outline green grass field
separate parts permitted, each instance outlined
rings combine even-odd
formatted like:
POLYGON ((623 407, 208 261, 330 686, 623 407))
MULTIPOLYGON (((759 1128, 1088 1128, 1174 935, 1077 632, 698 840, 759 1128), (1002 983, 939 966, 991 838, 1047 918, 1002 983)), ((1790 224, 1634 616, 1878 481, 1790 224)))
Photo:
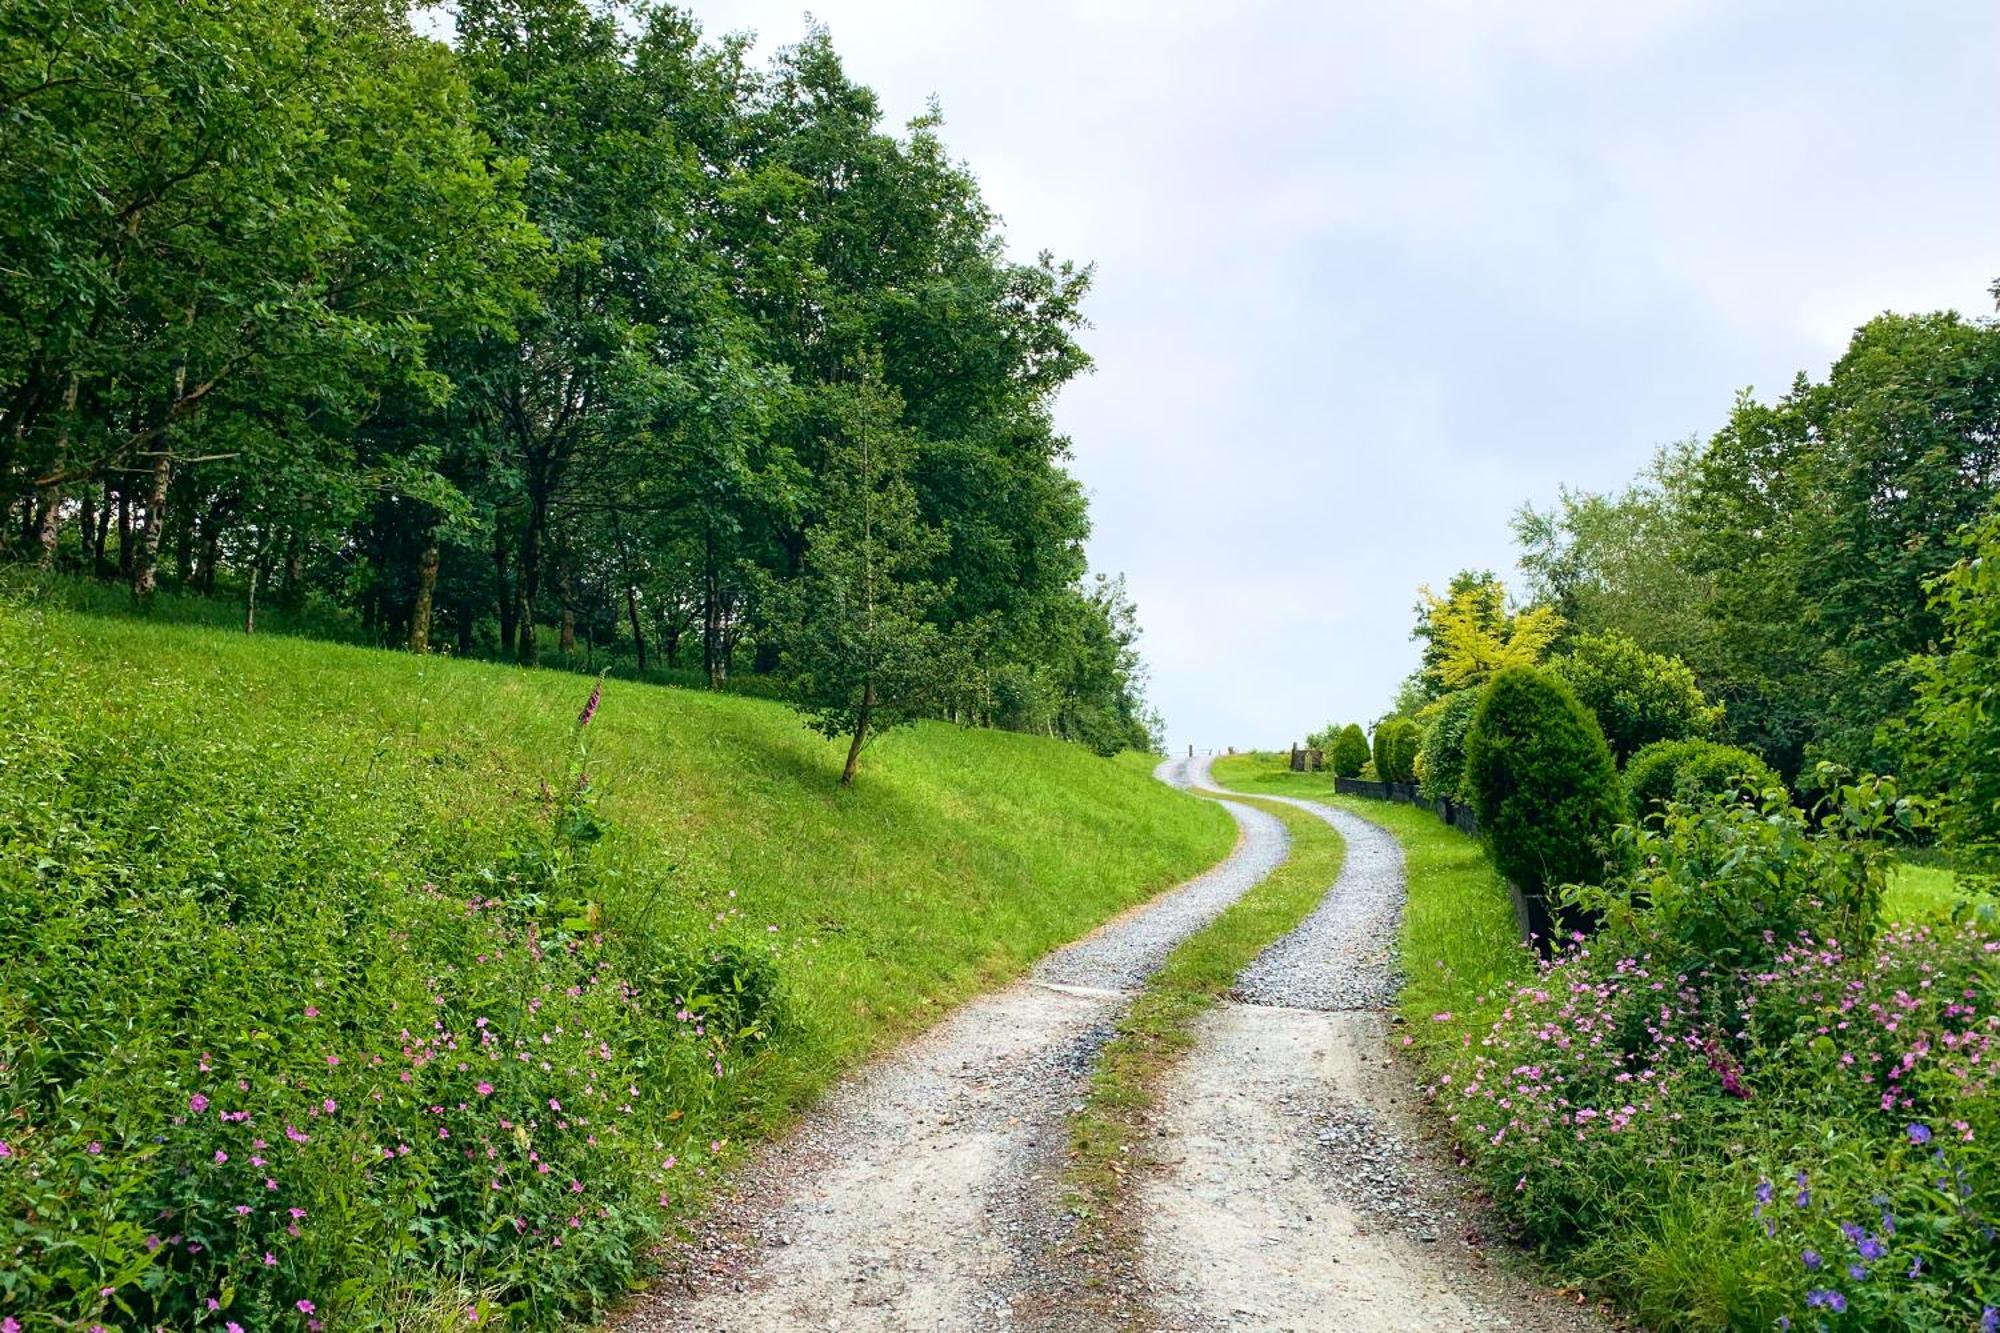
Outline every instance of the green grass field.
POLYGON ((1215 863, 1235 838, 1223 810, 1151 780, 1149 762, 1110 762, 1054 740, 923 723, 871 746, 853 789, 836 786, 841 751, 772 702, 610 680, 587 734, 589 786, 607 831, 554 840, 588 681, 566 674, 0 603, 0 1133, 37 1171, 0 1174, 0 1209, 29 1208, 48 1226, 45 1304, 84 1315, 128 1301, 141 1318, 178 1322, 178 1299, 131 1209, 167 1207, 218 1218, 195 1269, 242 1285, 238 1308, 407 1309, 488 1296, 529 1326, 613 1294, 636 1265, 632 1198, 662 1188, 680 1208, 714 1176, 689 1162, 654 1181, 676 1157, 728 1160, 731 1142, 773 1130, 843 1070, 1113 914, 1215 863), (182 1201, 175 1153, 249 1152, 186 1111, 192 1093, 224 1103, 223 1070, 265 1095, 263 1123, 329 1102, 374 1118, 344 1158, 302 1160, 283 1182, 322 1180, 315 1217, 382 1183, 345 1165, 411 1131, 365 1069, 385 1060, 417 1070, 412 1096, 464 1112, 636 1090, 561 1170, 605 1194, 596 1251, 582 1232, 554 1252, 515 1238, 485 1186, 448 1205, 444 1175, 393 1196, 410 1230, 296 1238, 277 1262, 230 1269, 231 1185, 182 1201), (527 1061, 536 1041, 579 1040, 611 1065, 539 1066, 561 1085, 479 1092, 411 1036, 411 1005, 435 1006, 452 1046, 505 1031, 527 1061), (669 1046, 643 1014, 648 984, 668 996, 693 993, 692 1040, 669 1046), (769 972, 785 998, 776 1039, 741 1038, 733 1025, 769 972), (97 1252, 80 1257, 58 1238, 84 1228, 103 1231, 97 1252), (478 1272, 481 1290, 460 1289, 450 1269, 478 1272))

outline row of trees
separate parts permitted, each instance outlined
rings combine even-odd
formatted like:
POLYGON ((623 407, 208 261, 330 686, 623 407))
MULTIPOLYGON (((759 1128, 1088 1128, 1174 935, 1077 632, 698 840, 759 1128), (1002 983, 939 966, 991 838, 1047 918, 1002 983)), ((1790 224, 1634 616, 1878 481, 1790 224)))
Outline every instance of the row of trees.
MULTIPOLYGON (((1993 576, 2000 538, 2000 323, 1941 315, 1879 317, 1860 329, 1823 384, 1802 378, 1773 406, 1742 396, 1725 427, 1708 442, 1664 449, 1638 483, 1613 496, 1566 491, 1548 512, 1524 507, 1515 521, 1528 588, 1518 603, 1491 572, 1462 571, 1441 595, 1424 589, 1416 613, 1421 662, 1374 733, 1377 774, 1407 767, 1429 793, 1478 804, 1479 724, 1496 680, 1509 680, 1522 735, 1541 745, 1570 730, 1546 719, 1583 717, 1642 806, 1683 787, 1723 791, 1736 779, 1809 785, 1818 769, 1903 773, 1925 789, 1948 795, 1943 828, 1969 868, 2000 863, 2000 765, 1992 662, 2000 659, 2000 607, 1993 576), (1412 764, 1396 759, 1413 729, 1420 738, 1412 764)), ((1587 805, 1608 808, 1603 781, 1592 780, 1587 805)))
POLYGON ((1646 650, 1680 659, 1722 710, 1720 737, 1757 750, 1788 775, 1824 759, 1858 770, 1901 771, 1912 766, 1903 723, 1915 702, 1913 664, 1943 651, 1947 627, 1931 588, 1964 556, 1961 534, 1988 511, 2000 486, 2000 324, 1947 314, 1878 317, 1859 329, 1823 382, 1801 377, 1773 404, 1740 397, 1726 425, 1709 440, 1666 448, 1629 488, 1611 496, 1566 491, 1550 509, 1523 508, 1515 522, 1529 605, 1561 615, 1571 634, 1618 632, 1646 650))
POLYGON ((1056 734, 1108 749, 1150 742, 1129 602, 1117 582, 1085 580, 1086 505, 1049 418, 1053 395, 1089 365, 1077 339, 1089 271, 1048 257, 1014 263, 971 174, 947 156, 934 111, 895 136, 818 29, 758 68, 741 38, 707 42, 682 11, 558 0, 461 0, 449 45, 415 32, 400 2, 242 0, 223 6, 22 0, 0 15, 0 544, 15 559, 126 581, 143 603, 164 586, 318 609, 367 641, 538 660, 611 645, 636 668, 694 666, 719 687, 737 664, 786 675, 803 700, 856 736, 918 711, 1056 734))

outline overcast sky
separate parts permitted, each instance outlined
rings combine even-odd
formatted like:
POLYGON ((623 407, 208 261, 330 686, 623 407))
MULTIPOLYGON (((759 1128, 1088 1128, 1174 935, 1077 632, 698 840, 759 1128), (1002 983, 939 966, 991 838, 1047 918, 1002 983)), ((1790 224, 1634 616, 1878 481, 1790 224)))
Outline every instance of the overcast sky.
MULTIPOLYGON (((1658 444, 1717 428, 1739 388, 1779 393, 1800 369, 1822 374, 1855 325, 1883 309, 1993 310, 1986 288, 2000 272, 2000 11, 1995 3, 1489 3, 1107 3, 818 0, 811 10, 898 126, 937 95, 950 147, 975 170, 1021 256, 1044 248, 1098 266, 1085 340, 1097 370, 1065 392, 1057 414, 1093 503, 1092 565, 1127 576, 1140 608, 1153 692, 1175 746, 1281 745, 1326 720, 1372 720, 1415 661, 1408 633, 1416 587, 1471 565, 1513 574, 1507 518, 1522 501, 1548 502, 1562 483, 1603 490, 1628 479, 1658 444)), ((766 53, 804 31, 797 0, 695 0, 707 31, 755 30, 766 53)))

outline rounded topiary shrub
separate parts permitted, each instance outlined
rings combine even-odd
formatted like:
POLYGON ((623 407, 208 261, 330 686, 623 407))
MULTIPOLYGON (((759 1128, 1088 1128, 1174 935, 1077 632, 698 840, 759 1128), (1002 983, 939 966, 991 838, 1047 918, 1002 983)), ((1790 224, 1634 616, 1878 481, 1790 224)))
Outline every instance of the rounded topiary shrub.
POLYGON ((1415 724, 1406 718, 1392 718, 1377 725, 1373 740, 1373 760, 1380 780, 1392 783, 1406 783, 1413 780, 1418 736, 1415 724))
POLYGON ((1482 692, 1476 689, 1466 689, 1448 695, 1422 732, 1416 765, 1426 797, 1464 801, 1465 743, 1482 692))
POLYGON ((1339 731, 1331 744, 1328 761, 1337 777, 1357 778, 1372 756, 1366 735, 1358 724, 1350 723, 1339 731))
POLYGON ((1497 868, 1525 894, 1546 898, 1552 889, 1571 883, 1592 883, 1603 879, 1609 834, 1624 814, 1623 796, 1612 757, 1596 721, 1559 679, 1531 667, 1514 667, 1496 674, 1482 694, 1466 738, 1466 786, 1497 868))
POLYGON ((1701 740, 1662 741, 1643 747, 1632 756, 1625 771, 1625 785, 1633 812, 1642 817, 1672 800, 1687 800, 1698 796, 1734 793, 1753 801, 1764 789, 1782 784, 1777 774, 1757 754, 1739 747, 1701 740))

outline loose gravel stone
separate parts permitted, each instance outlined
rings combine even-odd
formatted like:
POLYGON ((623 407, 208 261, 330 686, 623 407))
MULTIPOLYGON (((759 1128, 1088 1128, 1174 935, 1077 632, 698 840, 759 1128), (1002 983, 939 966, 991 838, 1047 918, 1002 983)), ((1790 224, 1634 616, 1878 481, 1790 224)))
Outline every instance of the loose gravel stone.
POLYGON ((1406 892, 1403 852, 1393 836, 1381 827, 1343 811, 1305 800, 1274 798, 1311 813, 1333 826, 1346 843, 1341 872, 1322 903, 1300 926, 1264 951, 1239 977, 1236 998, 1251 1003, 1330 1011, 1382 1010, 1392 1005, 1400 983, 1396 961, 1397 939, 1406 892))
POLYGON ((787 1138, 760 1151, 735 1179, 736 1188, 670 1258, 671 1279, 628 1313, 623 1329, 686 1333, 839 1329, 848 1331, 1033 1329, 1038 1333, 1099 1333, 1105 1324, 1080 1296, 1084 1284, 1103 1279, 1077 1251, 1075 1221, 1062 1207, 1068 1114, 1081 1102, 1096 1055, 1130 996, 1177 945, 1282 862, 1287 846, 1283 825, 1266 813, 1231 803, 1242 834, 1231 856, 1210 872, 1118 918, 1046 961, 1030 980, 968 1002, 929 1032, 847 1079, 787 1138))
MULTIPOLYGON (((1316 801, 1268 796, 1309 812, 1338 828, 1348 847, 1341 871, 1322 904, 1296 930, 1263 952, 1238 979, 1238 998, 1206 1015, 1197 1046, 1169 1076, 1159 1101, 1165 1109, 1139 1196, 1142 1278, 1152 1292, 1153 1327, 1181 1330, 1272 1329, 1342 1333, 1509 1328, 1540 1333, 1601 1333, 1609 1327, 1595 1312, 1510 1270, 1513 1255, 1486 1242, 1483 1205, 1469 1193, 1449 1149, 1427 1133, 1408 1074, 1390 1054, 1388 1014, 1400 980, 1394 951, 1406 889, 1401 848, 1385 829, 1316 801)), ((1200 788, 1212 786, 1206 760, 1170 764, 1160 776, 1200 788)))

